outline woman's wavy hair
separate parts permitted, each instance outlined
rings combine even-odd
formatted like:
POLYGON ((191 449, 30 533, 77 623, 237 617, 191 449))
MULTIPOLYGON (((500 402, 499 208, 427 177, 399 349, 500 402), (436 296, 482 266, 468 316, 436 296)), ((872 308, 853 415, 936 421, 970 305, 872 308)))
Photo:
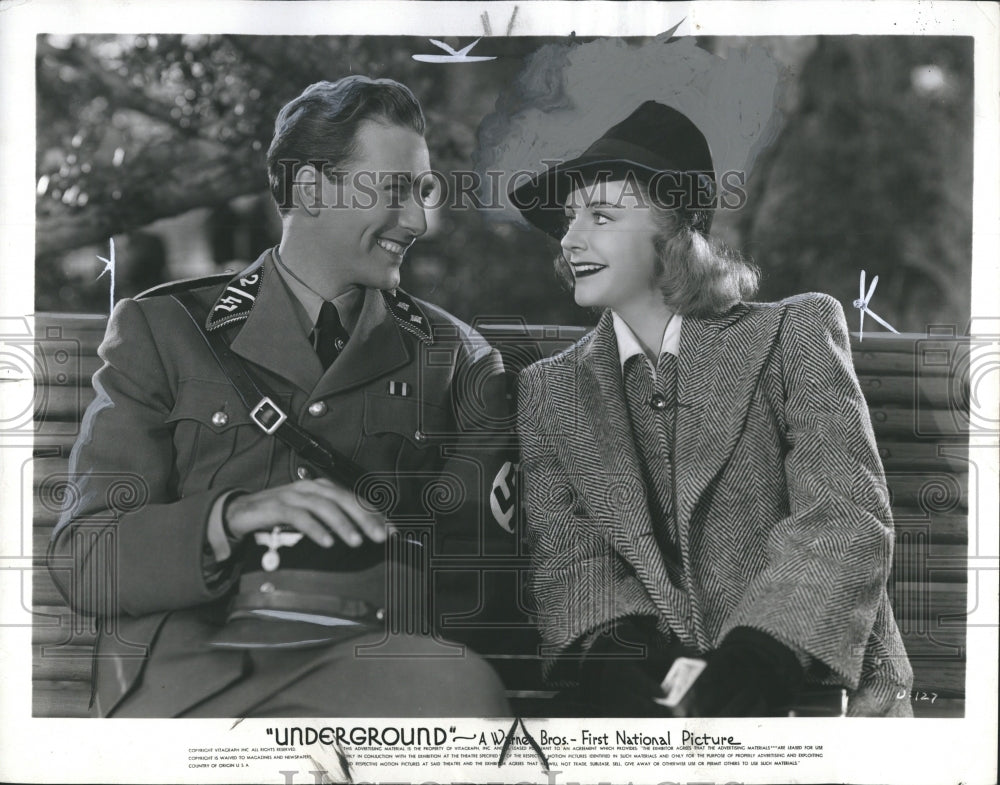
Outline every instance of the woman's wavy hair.
MULTIPOLYGON (((640 194, 647 199, 660 232, 653 241, 658 258, 658 282, 665 303, 673 312, 682 316, 707 317, 724 313, 738 302, 751 299, 756 295, 760 276, 759 268, 736 250, 694 228, 687 214, 683 210, 667 208, 650 195, 649 189, 642 180, 637 180, 640 194)), ((571 292, 574 285, 574 278, 568 261, 561 251, 554 261, 555 273, 571 292)))

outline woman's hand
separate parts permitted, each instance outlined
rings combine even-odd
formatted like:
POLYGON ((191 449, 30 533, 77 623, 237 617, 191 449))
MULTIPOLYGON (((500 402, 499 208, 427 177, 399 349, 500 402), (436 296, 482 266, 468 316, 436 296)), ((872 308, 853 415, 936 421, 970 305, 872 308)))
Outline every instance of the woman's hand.
POLYGON ((674 717, 674 711, 658 703, 654 700, 665 696, 660 686, 673 660, 680 652, 665 651, 656 645, 657 639, 655 620, 642 617, 615 620, 597 639, 586 655, 581 670, 581 690, 583 699, 594 707, 594 712, 602 716, 653 717, 674 717))
POLYGON ((733 630, 718 648, 707 656, 707 666, 696 681, 678 709, 687 716, 712 717, 755 716, 772 716, 794 700, 801 688, 803 677, 803 669, 794 653, 770 636, 753 629, 740 627, 733 630))

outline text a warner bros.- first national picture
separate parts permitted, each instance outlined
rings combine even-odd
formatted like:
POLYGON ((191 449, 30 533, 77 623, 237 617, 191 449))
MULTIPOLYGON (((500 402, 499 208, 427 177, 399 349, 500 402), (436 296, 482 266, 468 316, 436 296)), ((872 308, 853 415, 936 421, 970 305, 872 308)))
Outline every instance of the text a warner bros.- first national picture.
MULTIPOLYGON (((998 309, 985 240, 996 195, 979 177, 997 151, 982 141, 982 39, 941 13, 935 31, 918 30, 909 5, 901 35, 876 18, 869 30, 823 32, 773 21, 736 34, 701 6, 657 8, 654 28, 618 11, 623 35, 607 36, 594 20, 613 11, 584 4, 577 24, 529 4, 387 4, 414 23, 370 31, 348 13, 350 34, 283 23, 269 30, 248 2, 257 23, 166 34, 134 24, 32 26, 31 161, 32 290, 4 253, 4 329, 3 421, 5 590, 4 656, 26 673, 15 703, 32 723, 88 718, 153 719, 393 718, 407 728, 451 716, 452 744, 466 722, 511 726, 490 763, 520 755, 517 779, 579 766, 553 739, 636 725, 661 741, 696 725, 733 743, 747 718, 793 742, 828 743, 819 768, 706 769, 727 780, 860 778, 841 746, 866 736, 853 718, 883 717, 893 739, 962 726, 996 707, 972 691, 983 656, 995 655, 995 463, 998 309), (429 5, 451 20, 436 29, 414 6, 429 5)), ((350 734, 336 741, 345 777, 371 776, 350 734)), ((654 781, 625 756, 620 781, 654 781)), ((14 227, 13 197, 25 194, 4 182, 5 224, 14 227)), ((298 19, 320 3, 279 4, 298 19)), ((439 761, 441 782, 463 774, 439 761)))

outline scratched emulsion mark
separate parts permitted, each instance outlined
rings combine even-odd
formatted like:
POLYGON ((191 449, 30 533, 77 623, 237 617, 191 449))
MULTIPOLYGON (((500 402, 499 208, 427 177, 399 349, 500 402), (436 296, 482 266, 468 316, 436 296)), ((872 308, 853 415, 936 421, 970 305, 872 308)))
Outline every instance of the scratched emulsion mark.
POLYGON ((534 751, 542 764, 543 772, 549 774, 549 766, 547 758, 539 744, 530 733, 521 718, 517 716, 514 720, 505 738, 498 761, 498 768, 503 766, 511 746, 515 739, 522 743, 527 743, 534 751), (519 737, 515 736, 518 726, 520 726, 523 736, 519 737))
POLYGON ((870 301, 871 301, 879 279, 879 275, 875 275, 866 294, 865 286, 866 280, 866 271, 862 269, 860 275, 860 283, 859 298, 853 301, 853 306, 859 310, 859 341, 863 341, 864 331, 864 318, 866 313, 882 325, 898 335, 898 331, 891 325, 880 317, 868 307, 870 301))
MULTIPOLYGON (((545 44, 527 57, 523 69, 497 99, 495 111, 484 118, 478 130, 474 164, 486 183, 488 171, 542 171, 548 162, 566 160, 577 155, 646 100, 657 100, 684 112, 702 130, 710 144, 717 172, 748 172, 759 154, 774 140, 782 124, 778 106, 785 88, 792 83, 787 70, 767 50, 755 45, 728 50, 725 59, 697 46, 691 37, 672 38, 677 26, 652 39, 603 38, 580 43, 574 35, 559 43, 545 44)), ((491 211, 491 216, 522 221, 516 210, 491 211)))
MULTIPOLYGON (((493 36, 491 21, 488 11, 484 11, 481 15, 481 19, 483 26, 485 36, 493 36)), ((509 37, 513 31, 517 17, 519 6, 515 5, 506 29, 505 35, 509 37)))
POLYGON ((439 64, 446 63, 462 63, 481 62, 495 60, 496 56, 475 56, 469 55, 470 50, 482 39, 477 39, 460 50, 456 50, 443 41, 431 38, 429 42, 448 53, 444 55, 436 54, 415 54, 410 57, 416 61, 439 64))
MULTIPOLYGON (((412 59, 420 62, 440 64, 485 62, 495 60, 497 56, 487 56, 469 55, 470 52, 482 38, 479 38, 462 48, 457 50, 441 40, 429 38, 429 42, 447 54, 411 54, 412 59)), ((492 27, 488 11, 484 11, 481 16, 485 36, 493 36, 492 27)), ((505 35, 510 36, 513 30, 517 16, 518 6, 515 6, 508 23, 505 35)))
POLYGON ((116 273, 115 268, 116 263, 115 254, 115 247, 113 238, 110 239, 110 258, 96 257, 106 265, 96 280, 99 280, 105 273, 109 273, 110 282, 109 291, 109 314, 113 311, 115 299, 115 277, 116 273))
POLYGON ((328 782, 349 783, 354 783, 353 772, 349 760, 339 742, 334 742, 328 749, 322 748, 327 755, 321 754, 321 758, 331 755, 335 759, 331 762, 327 762, 310 753, 309 758, 315 768, 312 773, 316 782, 324 781, 328 782))

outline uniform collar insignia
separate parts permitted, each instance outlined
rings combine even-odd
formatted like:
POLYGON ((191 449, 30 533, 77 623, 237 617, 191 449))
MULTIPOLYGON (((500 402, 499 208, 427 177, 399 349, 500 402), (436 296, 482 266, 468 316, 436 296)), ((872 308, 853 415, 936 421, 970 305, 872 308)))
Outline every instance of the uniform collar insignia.
POLYGON ((247 319, 261 290, 265 257, 263 257, 231 279, 210 310, 206 323, 206 330, 214 330, 226 325, 247 319))
POLYGON ((433 343, 433 337, 429 321, 415 300, 400 289, 381 291, 386 306, 399 326, 416 337, 423 342, 429 344, 433 343))

